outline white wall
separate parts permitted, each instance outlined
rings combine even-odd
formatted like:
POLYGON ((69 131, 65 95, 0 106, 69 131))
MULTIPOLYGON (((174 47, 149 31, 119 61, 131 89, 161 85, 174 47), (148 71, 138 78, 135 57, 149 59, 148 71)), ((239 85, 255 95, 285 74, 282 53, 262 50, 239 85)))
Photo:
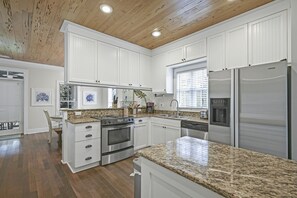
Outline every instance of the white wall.
POLYGON ((292 43, 292 131, 291 129, 292 135, 292 144, 293 148, 292 159, 297 160, 297 110, 297 36, 296 38, 297 32, 297 2, 296 0, 292 0, 291 2, 292 10, 292 19, 291 17, 292 31, 291 35, 292 43))
POLYGON ((30 68, 28 69, 29 73, 29 78, 28 76, 29 82, 28 81, 29 88, 29 92, 28 125, 28 133, 41 132, 46 130, 48 125, 43 111, 44 109, 48 110, 50 115, 55 115, 56 103, 56 83, 59 79, 59 81, 64 80, 64 71, 62 70, 38 69, 34 69, 30 68), (45 107, 33 106, 31 104, 31 89, 33 88, 40 88, 51 89, 52 91, 52 106, 43 106, 45 107))

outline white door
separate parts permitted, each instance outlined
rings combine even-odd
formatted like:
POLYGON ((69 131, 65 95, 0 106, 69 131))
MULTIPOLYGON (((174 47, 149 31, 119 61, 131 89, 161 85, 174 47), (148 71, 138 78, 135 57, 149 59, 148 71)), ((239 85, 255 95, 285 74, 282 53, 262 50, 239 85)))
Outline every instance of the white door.
POLYGON ((0 80, 0 94, 1 92, 0 99, 0 136, 6 135, 10 135, 19 134, 23 133, 23 103, 24 99, 23 90, 24 89, 23 85, 23 81, 19 80, 0 80))
POLYGON ((170 65, 178 63, 183 62, 185 57, 184 56, 183 47, 182 47, 175 49, 168 52, 167 53, 167 61, 168 65, 170 65))
POLYGON ((152 58, 152 75, 151 73, 152 79, 152 88, 153 92, 166 92, 166 54, 164 53, 162 54, 157 55, 153 57, 152 58))
POLYGON ((249 63, 252 65, 262 64, 266 63, 277 62, 283 59, 287 58, 287 11, 282 11, 284 12, 277 13, 253 22, 249 24, 249 63))
POLYGON ((206 39, 204 39, 199 41, 185 46, 184 49, 186 61, 187 61, 200 58, 206 56, 206 39))
POLYGON ((112 45, 107 44, 100 42, 98 42, 98 79, 100 84, 117 85, 119 84, 119 48, 112 45))
POLYGON ((69 81, 78 82, 92 83, 96 83, 97 77, 97 41, 92 39, 86 38, 72 33, 68 35, 70 40, 69 45, 69 53, 67 69, 69 74, 68 79, 69 77, 69 81))
POLYGON ((129 86, 130 83, 129 78, 129 51, 121 48, 120 50, 119 59, 119 67, 120 75, 119 73, 120 79, 120 85, 127 86, 129 86))
POLYGON ((139 87, 139 53, 133 52, 134 51, 129 51, 129 72, 130 86, 139 87))
POLYGON ((151 143, 152 145, 156 144, 165 143, 166 141, 166 131, 164 127, 164 126, 154 123, 151 123, 151 143))
POLYGON ((225 69, 225 33, 223 32, 224 33, 220 33, 207 38, 207 63, 208 71, 217 71, 225 69))
POLYGON ((146 87, 151 88, 151 57, 146 55, 140 54, 140 63, 139 80, 139 86, 142 87, 146 87))
POLYGON ((248 31, 247 24, 246 24, 228 31, 226 33, 226 67, 229 69, 243 67, 248 66, 248 31))
POLYGON ((181 129, 179 128, 172 127, 166 126, 166 142, 171 141, 177 140, 176 139, 181 137, 181 129))
POLYGON ((139 125, 135 125, 134 128, 134 149, 137 150, 148 146, 148 128, 147 124, 143 124, 139 125))

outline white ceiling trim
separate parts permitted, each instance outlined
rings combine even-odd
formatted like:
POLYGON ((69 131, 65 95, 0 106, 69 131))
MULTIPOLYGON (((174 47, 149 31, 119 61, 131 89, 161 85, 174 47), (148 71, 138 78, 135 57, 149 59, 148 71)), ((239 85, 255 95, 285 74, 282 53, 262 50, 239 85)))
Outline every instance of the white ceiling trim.
POLYGON ((22 61, 12 59, 8 59, 0 58, 0 66, 5 67, 13 67, 25 69, 31 69, 29 68, 36 69, 45 69, 49 70, 64 71, 64 67, 51 65, 37 63, 22 61))

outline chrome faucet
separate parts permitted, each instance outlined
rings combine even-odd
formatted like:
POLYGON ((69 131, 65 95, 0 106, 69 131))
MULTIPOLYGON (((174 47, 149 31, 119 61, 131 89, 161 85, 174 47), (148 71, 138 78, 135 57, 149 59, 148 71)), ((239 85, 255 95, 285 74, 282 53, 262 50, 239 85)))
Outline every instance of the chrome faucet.
POLYGON ((176 117, 179 117, 179 104, 178 100, 174 99, 172 99, 170 103, 170 107, 172 107, 172 103, 174 100, 177 104, 177 108, 176 117))

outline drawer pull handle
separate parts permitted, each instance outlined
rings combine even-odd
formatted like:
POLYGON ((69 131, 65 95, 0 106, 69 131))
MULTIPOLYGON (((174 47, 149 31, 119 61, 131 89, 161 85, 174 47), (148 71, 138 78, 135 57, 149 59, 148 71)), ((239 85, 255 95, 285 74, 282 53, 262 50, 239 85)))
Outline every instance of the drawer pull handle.
POLYGON ((84 128, 89 129, 93 128, 91 127, 93 126, 87 126, 84 128))
POLYGON ((92 134, 87 134, 85 137, 87 138, 92 137, 92 134))
POLYGON ((84 159, 87 161, 93 159, 91 158, 93 157, 88 157, 84 159))
POLYGON ((139 122, 142 122, 144 120, 139 120, 139 122))
POLYGON ((85 146, 85 148, 91 148, 92 146, 93 145, 89 145, 85 146))

